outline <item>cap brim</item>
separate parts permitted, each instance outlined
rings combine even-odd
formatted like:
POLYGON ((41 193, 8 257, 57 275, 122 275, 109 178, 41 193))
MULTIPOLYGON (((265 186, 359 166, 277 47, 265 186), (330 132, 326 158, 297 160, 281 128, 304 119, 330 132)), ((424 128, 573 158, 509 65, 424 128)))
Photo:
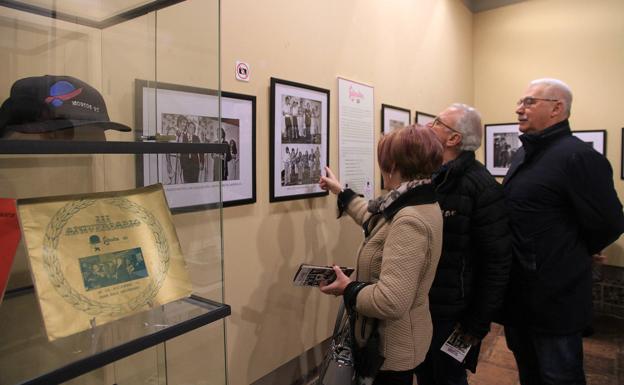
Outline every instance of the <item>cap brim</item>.
POLYGON ((50 132, 72 128, 79 128, 82 130, 90 129, 97 130, 107 130, 111 129, 124 132, 130 132, 131 128, 123 124, 107 121, 93 121, 75 120, 56 119, 52 120, 26 123, 17 125, 7 125, 4 129, 23 133, 32 134, 50 132))

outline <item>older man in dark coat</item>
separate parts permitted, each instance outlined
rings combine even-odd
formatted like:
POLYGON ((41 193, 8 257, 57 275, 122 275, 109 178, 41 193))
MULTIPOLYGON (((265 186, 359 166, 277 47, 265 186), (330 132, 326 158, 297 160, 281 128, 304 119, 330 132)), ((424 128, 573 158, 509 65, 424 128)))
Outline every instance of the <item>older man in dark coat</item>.
POLYGON ((513 238, 513 259, 509 293, 506 303, 505 331, 508 345, 517 360, 521 385, 544 384, 584 384, 582 333, 590 324, 592 317, 592 256, 616 240, 624 230, 624 218, 621 205, 614 187, 612 170, 608 160, 589 145, 572 135, 568 120, 572 101, 572 94, 567 84, 555 79, 541 79, 531 82, 519 102, 516 110, 523 147, 513 157, 510 169, 503 182, 513 238))

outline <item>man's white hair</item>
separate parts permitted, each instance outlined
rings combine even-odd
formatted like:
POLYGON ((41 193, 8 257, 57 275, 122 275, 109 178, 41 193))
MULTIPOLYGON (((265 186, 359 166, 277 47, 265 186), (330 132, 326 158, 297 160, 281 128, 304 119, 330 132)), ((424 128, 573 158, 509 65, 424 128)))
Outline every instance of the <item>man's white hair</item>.
POLYGON ((529 86, 543 85, 546 94, 545 97, 558 99, 562 101, 564 105, 564 111, 566 115, 566 118, 570 116, 571 112, 571 106, 573 97, 572 92, 570 88, 567 84, 560 80, 552 78, 540 78, 542 79, 537 79, 530 82, 529 86))
POLYGON ((475 151, 481 146, 482 136, 482 130, 481 117, 478 111, 474 108, 465 104, 455 103, 450 106, 463 112, 462 113, 456 124, 455 129, 462 134, 462 142, 460 148, 462 150, 471 151, 475 151))

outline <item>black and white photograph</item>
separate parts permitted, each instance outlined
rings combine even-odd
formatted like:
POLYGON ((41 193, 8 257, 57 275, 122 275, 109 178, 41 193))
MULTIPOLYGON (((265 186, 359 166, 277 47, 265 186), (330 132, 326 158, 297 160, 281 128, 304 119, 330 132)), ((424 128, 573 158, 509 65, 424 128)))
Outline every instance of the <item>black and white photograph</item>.
POLYGON ((381 123, 382 133, 388 133, 395 129, 400 127, 407 126, 411 123, 411 110, 403 108, 386 104, 382 104, 381 109, 381 123))
POLYGON ((328 163, 329 129, 329 90, 283 80, 271 78, 270 151, 271 157, 270 175, 271 173, 270 202, 306 198, 317 196, 328 195, 317 186, 322 171, 328 163))
POLYGON ((321 154, 319 145, 301 145, 290 143, 282 144, 284 151, 281 158, 283 163, 280 178, 281 186, 287 186, 306 185, 317 182, 320 178, 321 174, 321 154))
POLYGON ((505 176, 511 164, 511 160, 516 151, 523 145, 519 139, 520 134, 517 123, 505 123, 501 124, 489 124, 485 125, 485 161, 488 171, 494 176, 505 176))
POLYGON ((283 124, 282 131, 282 143, 297 143, 320 144, 321 138, 321 123, 320 119, 321 115, 321 103, 320 101, 303 98, 292 95, 284 94, 281 98, 283 124))
POLYGON ((435 119, 435 115, 419 111, 415 111, 415 123, 421 125, 425 126, 427 124, 431 122, 435 119))
POLYGON ((509 168, 511 164, 511 159, 517 150, 521 145, 519 138, 519 133, 494 133, 494 149, 493 160, 495 168, 509 168))
POLYGON ((236 119, 222 119, 220 126, 218 117, 201 116, 167 113, 163 113, 161 125, 164 131, 164 135, 175 137, 175 142, 184 143, 225 143, 227 148, 224 158, 219 154, 199 154, 195 153, 181 154, 166 154, 159 158, 159 162, 164 162, 160 166, 160 170, 166 170, 161 183, 171 185, 232 180, 240 180, 240 165, 238 157, 239 129, 240 121, 236 119))
POLYGON ((159 136, 169 142, 184 143, 216 143, 225 144, 225 154, 198 153, 144 154, 137 161, 137 177, 139 185, 163 183, 171 211, 187 211, 200 210, 218 202, 220 198, 219 186, 222 190, 223 207, 255 202, 255 96, 221 92, 221 120, 219 120, 218 95, 212 90, 157 82, 157 86, 137 79, 137 127, 143 130, 137 130, 137 136, 152 138, 159 136))
POLYGON ((593 147, 596 151, 605 156, 606 156, 606 142, 607 134, 606 130, 579 130, 577 131, 572 131, 572 134, 588 144, 593 147))

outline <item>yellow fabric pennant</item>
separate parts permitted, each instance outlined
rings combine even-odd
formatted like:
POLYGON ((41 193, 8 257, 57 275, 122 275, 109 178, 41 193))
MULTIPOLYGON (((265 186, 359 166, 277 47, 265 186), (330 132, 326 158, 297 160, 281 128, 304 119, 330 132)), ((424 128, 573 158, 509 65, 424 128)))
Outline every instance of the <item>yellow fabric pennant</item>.
POLYGON ((48 337, 52 341, 90 328, 92 324, 99 325, 188 296, 192 290, 181 249, 162 187, 157 185, 126 191, 18 200, 18 210, 34 281, 48 337))

